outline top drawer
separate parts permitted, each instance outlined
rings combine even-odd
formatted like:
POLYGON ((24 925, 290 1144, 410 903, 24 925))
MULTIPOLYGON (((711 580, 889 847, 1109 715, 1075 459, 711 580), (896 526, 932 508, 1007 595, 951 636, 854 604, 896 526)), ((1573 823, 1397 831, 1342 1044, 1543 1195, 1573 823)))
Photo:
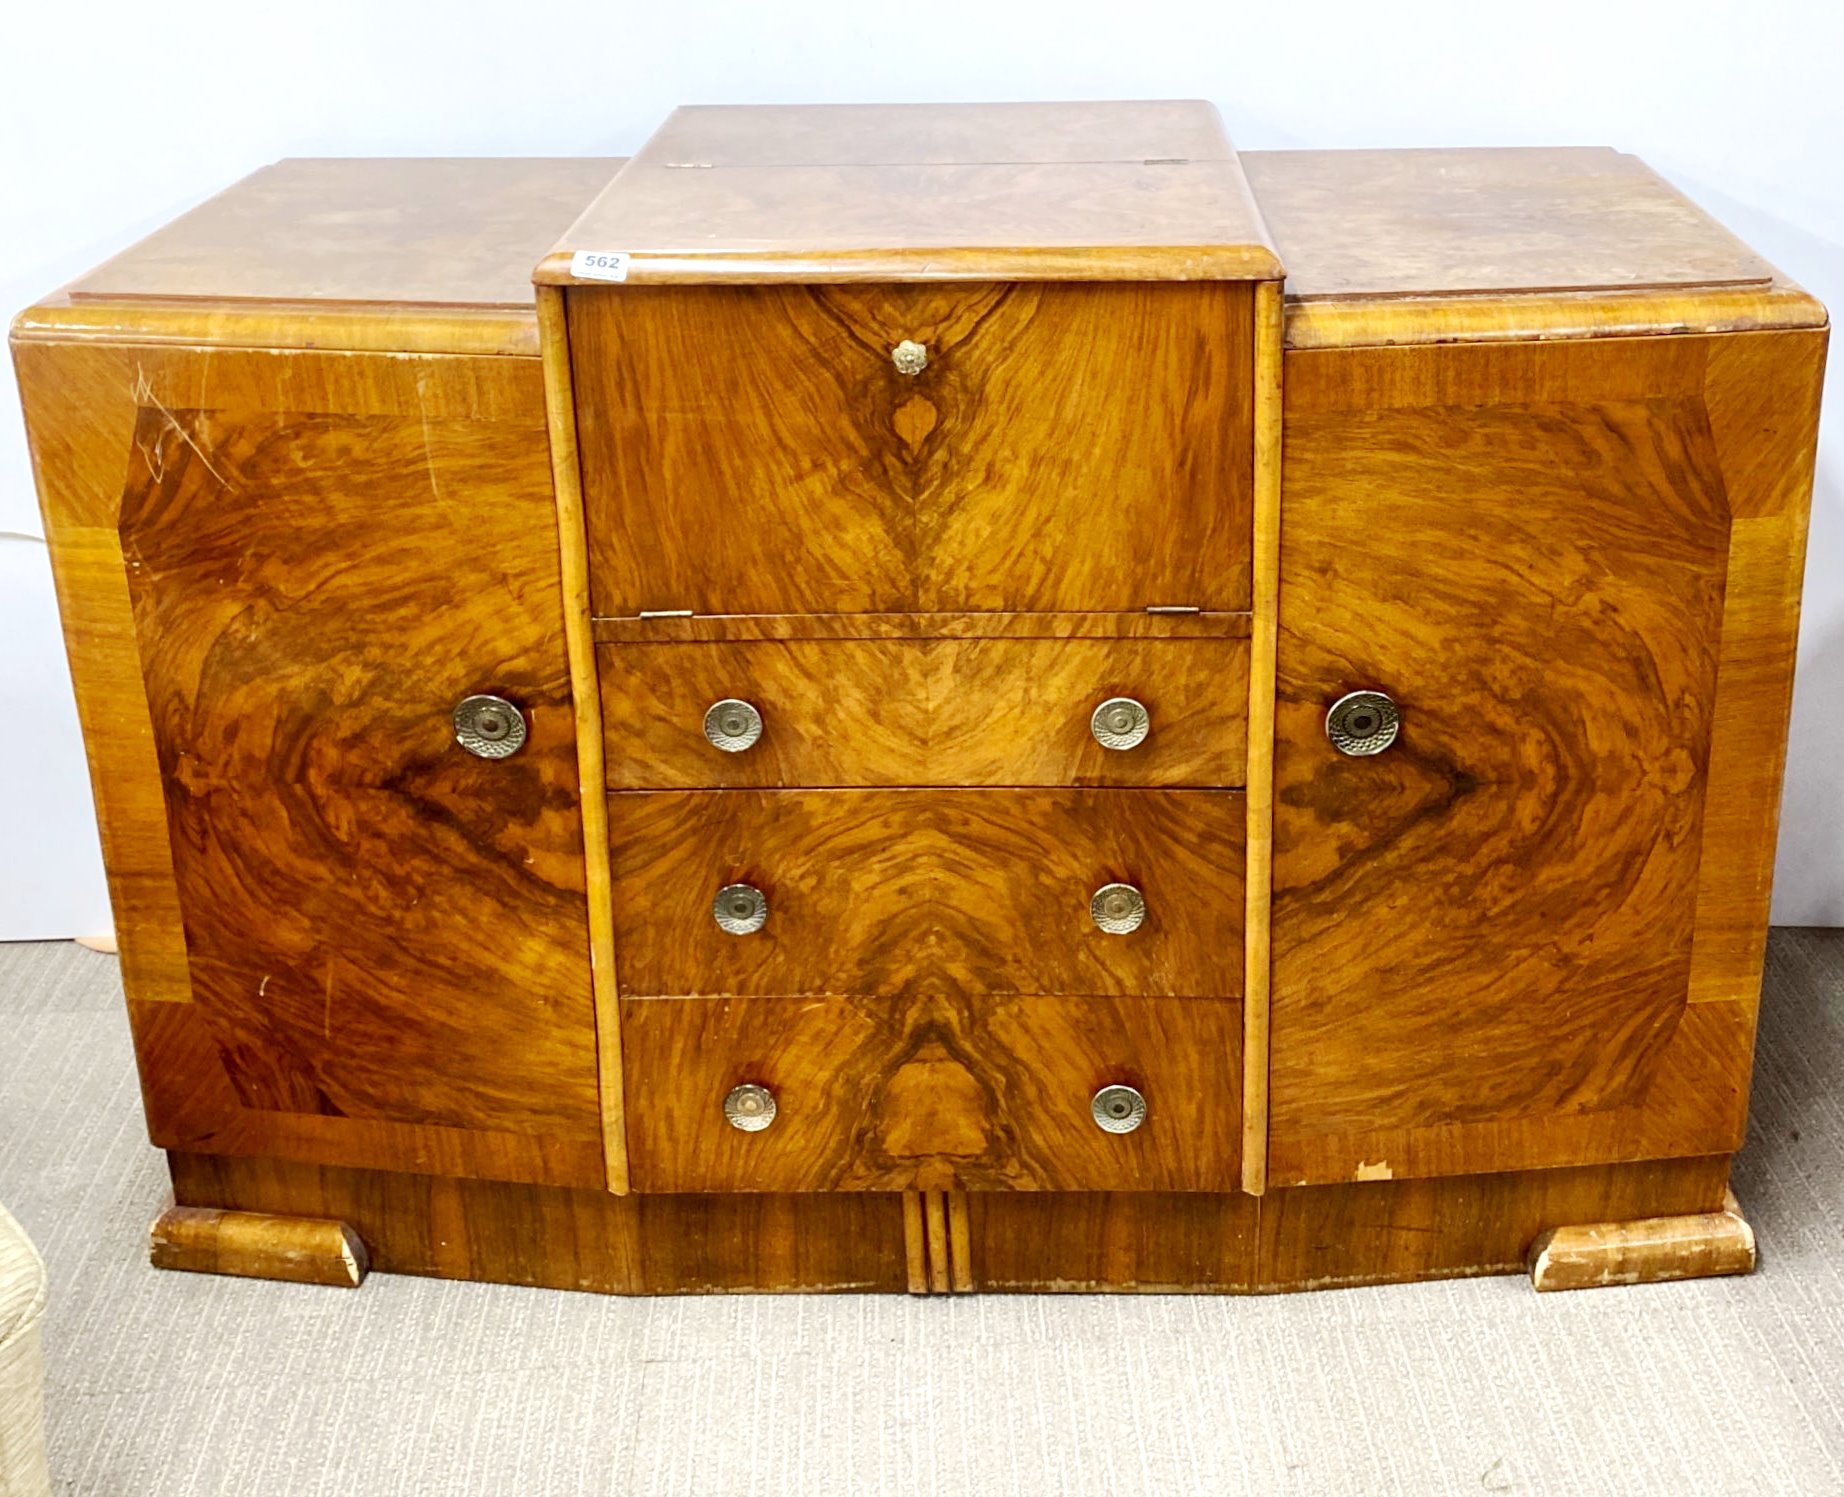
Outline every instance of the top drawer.
POLYGON ((711 614, 1008 611, 1126 611, 1167 604, 1236 612, 1248 609, 1252 467, 1253 291, 1247 283, 1061 283, 572 288, 567 308, 595 613, 608 617, 675 609, 711 614), (920 369, 904 373, 893 354, 905 342, 924 350, 920 369))

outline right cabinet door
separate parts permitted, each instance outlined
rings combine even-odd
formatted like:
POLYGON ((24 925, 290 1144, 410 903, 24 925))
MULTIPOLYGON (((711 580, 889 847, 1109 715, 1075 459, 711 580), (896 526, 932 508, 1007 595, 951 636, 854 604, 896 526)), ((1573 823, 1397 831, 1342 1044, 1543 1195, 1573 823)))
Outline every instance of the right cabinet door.
POLYGON ((1732 1151, 1742 1137, 1784 743, 1824 335, 1789 333, 1305 352, 1288 355, 1276 726, 1270 1176, 1278 1184, 1446 1174, 1732 1151), (1397 741, 1372 755, 1341 754, 1325 730, 1331 705, 1360 689, 1385 693, 1401 712, 1397 741))

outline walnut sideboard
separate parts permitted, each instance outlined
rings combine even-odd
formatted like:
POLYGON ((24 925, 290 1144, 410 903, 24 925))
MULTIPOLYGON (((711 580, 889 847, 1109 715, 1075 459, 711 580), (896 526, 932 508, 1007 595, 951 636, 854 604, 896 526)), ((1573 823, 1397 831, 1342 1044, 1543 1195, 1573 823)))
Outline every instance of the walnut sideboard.
POLYGON ((1269 1290, 1525 1270, 1542 1288, 1746 1270, 1755 1249, 1726 1181, 1746 1120, 1825 342, 1825 310, 1630 157, 1598 150, 1235 153, 1207 104, 681 109, 632 160, 289 161, 267 168, 16 319, 12 339, 103 837, 146 1115, 175 1187, 153 1243, 158 1264, 350 1283, 377 1269, 608 1291, 1102 1289, 1269 1290))

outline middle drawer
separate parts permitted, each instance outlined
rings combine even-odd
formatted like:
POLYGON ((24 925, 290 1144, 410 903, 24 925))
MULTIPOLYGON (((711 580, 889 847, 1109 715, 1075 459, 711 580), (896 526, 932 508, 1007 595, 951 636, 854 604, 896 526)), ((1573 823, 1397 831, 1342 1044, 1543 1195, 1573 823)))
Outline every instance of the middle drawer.
POLYGON ((1244 796, 1235 790, 868 790, 633 792, 609 796, 609 814, 617 980, 623 997, 959 994, 1239 997, 1243 990, 1244 796))
POLYGON ((1248 639, 1235 637, 1023 638, 798 638, 605 644, 598 649, 607 785, 611 790, 728 787, 932 786, 1239 786, 1245 782, 1248 639), (727 725, 714 716, 707 734, 707 713, 726 700, 748 708, 727 725), (1095 717, 1107 703, 1119 718, 1095 717))

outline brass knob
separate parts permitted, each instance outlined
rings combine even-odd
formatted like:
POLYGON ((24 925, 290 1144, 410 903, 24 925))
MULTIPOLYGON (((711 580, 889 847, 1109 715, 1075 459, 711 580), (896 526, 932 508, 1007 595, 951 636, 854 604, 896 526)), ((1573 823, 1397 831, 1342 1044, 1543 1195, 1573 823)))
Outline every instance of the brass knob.
POLYGON ((1144 1096, 1136 1089, 1130 1086, 1117 1084, 1103 1087, 1095 1093, 1091 1101, 1091 1114, 1098 1127, 1111 1134, 1122 1134, 1134 1131, 1144 1123, 1147 1108, 1144 1096))
POLYGON ((1114 935, 1124 935, 1137 930, 1144 921, 1147 911, 1144 897, 1137 887, 1123 883, 1110 883, 1095 891, 1090 902, 1090 913, 1095 924, 1102 932, 1114 935))
POLYGON ((720 929, 734 935, 746 935, 762 930, 769 913, 766 897, 760 890, 748 884, 738 883, 721 888, 713 902, 713 915, 720 929))
POLYGON ((1149 712, 1139 701, 1128 697, 1109 698, 1094 709, 1090 722, 1091 734, 1101 746, 1110 750, 1123 751, 1135 748, 1145 740, 1150 730, 1149 712))
POLYGON ((469 695, 456 704, 452 714, 453 731, 457 742, 470 754, 490 760, 502 759, 516 752, 526 741, 528 730, 524 717, 511 702, 494 695, 469 695))
POLYGON ((1344 755, 1358 757, 1378 754, 1389 748, 1397 739, 1400 727, 1400 713, 1394 701, 1384 693, 1368 690, 1350 692, 1336 701, 1328 711, 1325 724, 1326 733, 1336 751, 1344 755))
POLYGON ((771 1091, 766 1087, 752 1083, 743 1083, 732 1089, 724 1098, 723 1111, 726 1120, 732 1127, 745 1132, 761 1131, 772 1124, 777 1114, 777 1104, 771 1091))
POLYGON ((719 750, 730 753, 740 753, 752 747, 761 736, 763 725, 762 715, 751 703, 737 699, 722 699, 708 708, 703 720, 703 732, 708 741, 719 750))
POLYGON ((926 368, 928 360, 927 350, 924 345, 905 339, 898 344, 892 352, 892 361, 898 372, 907 376, 914 376, 919 374, 926 368))

